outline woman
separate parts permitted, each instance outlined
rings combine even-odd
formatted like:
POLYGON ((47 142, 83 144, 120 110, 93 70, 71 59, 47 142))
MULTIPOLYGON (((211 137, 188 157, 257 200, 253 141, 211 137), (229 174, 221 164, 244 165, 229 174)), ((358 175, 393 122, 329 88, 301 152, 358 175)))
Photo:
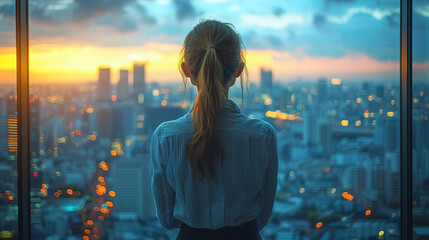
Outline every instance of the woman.
POLYGON ((200 23, 188 34, 184 42, 179 67, 186 87, 187 77, 198 89, 198 94, 189 113, 176 120, 163 123, 155 131, 151 139, 152 187, 156 205, 157 216, 164 227, 171 229, 181 227, 177 239, 189 240, 194 239, 244 239, 248 240, 261 239, 259 232, 267 223, 271 215, 277 184, 278 159, 277 154, 277 139, 274 128, 264 121, 250 118, 242 114, 238 106, 228 98, 228 90, 239 76, 243 84, 242 74, 245 61, 240 36, 233 30, 232 25, 212 20, 207 20, 200 23))

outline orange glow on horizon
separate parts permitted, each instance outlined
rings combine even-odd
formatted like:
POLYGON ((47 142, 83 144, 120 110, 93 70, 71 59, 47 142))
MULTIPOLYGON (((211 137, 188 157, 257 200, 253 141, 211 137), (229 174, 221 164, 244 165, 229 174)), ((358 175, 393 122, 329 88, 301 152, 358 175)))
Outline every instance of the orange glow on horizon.
MULTIPOLYGON (((139 61, 144 61, 148 63, 146 72, 148 81, 181 82, 181 76, 177 68, 177 63, 181 45, 177 44, 169 44, 152 42, 138 47, 132 46, 104 47, 93 45, 71 44, 32 44, 29 49, 30 61, 30 74, 32 83, 71 82, 77 82, 98 81, 97 69, 101 66, 112 67, 112 82, 116 83, 119 79, 118 69, 128 69, 132 72, 132 63, 136 60, 135 56, 139 55, 139 61)), ((363 76, 375 75, 380 77, 392 74, 396 74, 399 70, 399 63, 390 61, 378 61, 364 54, 347 55, 339 58, 329 57, 312 57, 307 55, 295 57, 293 53, 270 50, 263 50, 247 49, 246 54, 247 66, 250 72, 251 80, 255 81, 259 80, 259 66, 270 66, 277 79, 288 80, 299 78, 316 79, 322 76, 329 77, 333 75, 348 79, 363 76)), ((0 81, 15 80, 15 68, 16 60, 14 47, 0 47, 0 81)))

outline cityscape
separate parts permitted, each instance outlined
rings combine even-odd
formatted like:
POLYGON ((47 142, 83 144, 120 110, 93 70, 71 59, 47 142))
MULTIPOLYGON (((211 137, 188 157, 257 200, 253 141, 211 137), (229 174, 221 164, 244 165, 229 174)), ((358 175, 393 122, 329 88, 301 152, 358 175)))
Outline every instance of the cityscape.
MULTIPOLYGON (((178 118, 188 112, 195 96, 195 89, 189 85, 184 95, 182 84, 146 82, 145 63, 135 62, 131 70, 123 69, 116 73, 105 67, 97 69, 99 77, 97 83, 77 84, 32 84, 30 91, 31 170, 32 236, 37 239, 175 239, 178 230, 165 230, 156 218, 150 181, 149 144, 150 136, 160 123, 178 118), (121 80, 116 84, 111 84, 113 74, 119 74, 121 80)), ((244 114, 267 121, 274 126, 278 133, 279 159, 278 187, 273 213, 269 223, 261 232, 262 239, 399 239, 400 198, 399 193, 399 87, 397 81, 374 84, 373 81, 349 82, 340 78, 322 78, 311 81, 299 80, 286 84, 274 81, 272 69, 260 68, 259 84, 251 83, 249 89, 244 91, 244 101, 242 106, 240 87, 235 85, 230 92, 230 98, 240 106, 244 114)), ((16 184, 17 132, 16 95, 13 85, 2 85, 0 95, 0 219, 0 237, 17 239, 17 199, 16 184)), ((429 205, 428 172, 429 156, 427 148, 429 141, 427 85, 419 86, 413 97, 415 134, 414 197, 416 224, 427 224, 429 205)))
MULTIPOLYGON (((30 143, 31 161, 31 239, 171 240, 176 238, 179 229, 165 230, 157 220, 152 193, 149 142, 152 134, 160 123, 178 118, 189 112, 196 95, 196 88, 190 84, 184 87, 177 68, 177 59, 186 34, 204 18, 233 23, 245 46, 246 65, 250 75, 249 87, 244 86, 243 99, 239 81, 229 90, 229 96, 247 116, 267 121, 277 131, 279 164, 278 185, 273 212, 268 224, 260 233, 263 240, 400 240, 400 166, 400 120, 404 113, 400 113, 401 1, 333 0, 307 0, 265 1, 247 0, 245 5, 241 1, 211 0, 91 0, 28 0, 29 86, 30 143)), ((16 0, 2 0, 0 8, 0 239, 18 239, 18 166, 17 59, 16 0)), ((429 60, 428 36, 429 2, 424 0, 413 0, 412 7, 412 160, 412 240, 429 239, 429 60)))

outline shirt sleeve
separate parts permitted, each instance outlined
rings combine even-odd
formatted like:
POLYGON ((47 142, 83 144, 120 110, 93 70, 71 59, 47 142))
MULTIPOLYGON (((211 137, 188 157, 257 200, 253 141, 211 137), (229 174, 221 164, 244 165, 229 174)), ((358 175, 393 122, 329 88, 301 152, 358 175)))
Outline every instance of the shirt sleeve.
POLYGON ((277 137, 274 128, 270 127, 271 131, 270 132, 270 137, 267 142, 268 146, 267 145, 269 159, 267 171, 263 183, 261 191, 262 195, 262 201, 261 212, 258 218, 256 219, 258 231, 262 230, 267 224, 272 213, 277 187, 278 162, 277 137))
POLYGON ((150 148, 151 169, 152 177, 151 186, 154 197, 156 210, 156 214, 162 225, 163 226, 168 229, 171 229, 180 227, 181 222, 175 218, 173 216, 175 201, 175 191, 167 181, 166 172, 165 156, 163 153, 162 145, 159 136, 160 128, 158 128, 151 137, 150 148))

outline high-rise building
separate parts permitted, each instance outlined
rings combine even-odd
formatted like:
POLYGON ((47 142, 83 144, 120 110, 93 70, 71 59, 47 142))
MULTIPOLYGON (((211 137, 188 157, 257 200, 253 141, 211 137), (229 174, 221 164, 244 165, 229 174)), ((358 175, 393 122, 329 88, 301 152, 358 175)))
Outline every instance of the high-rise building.
POLYGON ((6 96, 0 96, 0 156, 2 155, 6 155, 7 151, 7 123, 6 104, 6 96))
POLYGON ((113 111, 111 106, 106 104, 105 104, 98 106, 96 111, 97 117, 97 137, 101 138, 112 139, 113 135, 113 111))
POLYGON ((362 192, 366 187, 367 182, 366 179, 366 172, 365 168, 356 166, 351 166, 346 168, 343 172, 342 179, 342 186, 344 190, 350 192, 351 194, 356 196, 362 192))
POLYGON ((332 132, 330 123, 327 121, 321 121, 318 125, 318 132, 319 144, 323 147, 323 151, 325 156, 329 156, 331 154, 332 150, 332 132))
POLYGON ((135 122, 136 116, 136 104, 130 101, 123 102, 116 102, 113 106, 113 123, 112 128, 113 134, 113 138, 121 140, 123 143, 129 137, 135 134, 136 126, 135 122))
POLYGON ((261 68, 260 71, 260 81, 261 81, 260 85, 261 93, 263 94, 267 94, 272 95, 272 83, 273 79, 272 74, 272 70, 264 68, 261 68))
POLYGON ((116 194, 114 201, 115 213, 134 213, 141 219, 151 219, 155 218, 155 208, 151 186, 150 162, 149 153, 144 154, 139 154, 131 158, 120 158, 113 164, 110 181, 112 189, 116 194))
POLYGON ((387 152, 392 152, 399 148, 399 133, 398 129, 399 123, 398 119, 395 117, 390 117, 386 119, 386 120, 383 127, 383 144, 387 152))
POLYGON ((309 145, 311 146, 318 143, 318 120, 317 113, 314 109, 311 109, 304 111, 304 117, 303 115, 304 122, 304 126, 303 133, 304 143, 309 145))
POLYGON ((32 157, 36 157, 39 155, 40 137, 40 133, 39 129, 40 125, 40 116, 39 118, 40 110, 40 106, 39 108, 40 102, 38 98, 30 98, 30 106, 29 104, 30 112, 30 152, 32 157))
POLYGON ((117 86, 117 92, 118 98, 121 102, 122 101, 128 98, 129 92, 128 77, 129 73, 128 70, 121 69, 120 72, 120 79, 117 86))
POLYGON ((317 99, 319 104, 328 102, 327 101, 328 96, 327 85, 327 80, 325 79, 319 79, 317 83, 317 91, 318 95, 317 99))
POLYGON ((111 79, 110 68, 99 68, 99 74, 98 85, 97 100, 100 102, 106 102, 110 101, 111 97, 111 79))
POLYGON ((17 106, 17 98, 16 94, 12 93, 8 93, 7 106, 7 135, 8 149, 9 153, 11 153, 16 154, 16 153, 18 149, 18 127, 17 106))
POLYGON ((145 82, 145 63, 134 63, 133 68, 133 89, 134 97, 138 104, 143 104, 144 100, 145 82))

